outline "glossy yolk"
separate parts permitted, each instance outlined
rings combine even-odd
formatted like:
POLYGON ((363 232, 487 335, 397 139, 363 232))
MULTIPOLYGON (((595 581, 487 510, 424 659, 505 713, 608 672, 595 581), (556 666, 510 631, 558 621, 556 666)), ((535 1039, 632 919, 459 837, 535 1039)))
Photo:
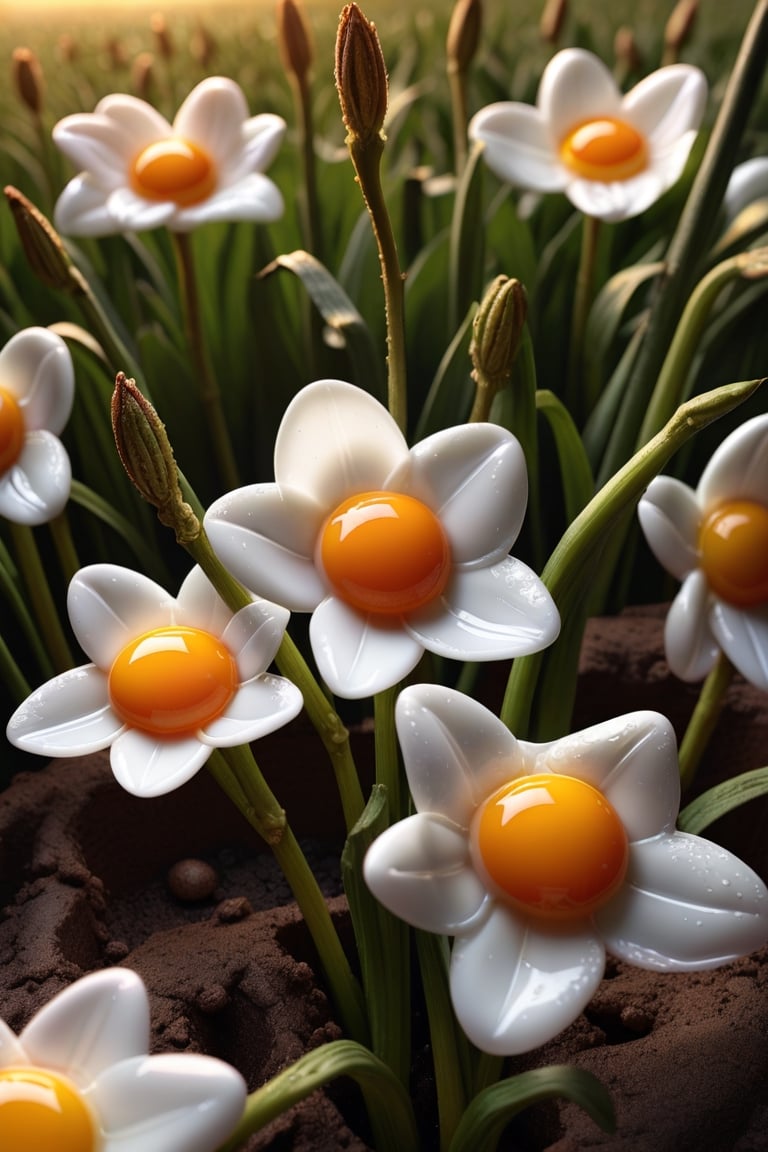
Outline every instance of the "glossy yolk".
POLYGON ((94 1118, 88 1106, 71 1082, 57 1073, 35 1067, 13 1066, 0 1070, 0 1149, 4 1152, 96 1152, 100 1144, 94 1118))
POLYGON ((213 161, 204 150, 192 142, 179 138, 169 138, 149 145, 134 159, 131 170, 131 186, 137 194, 147 199, 159 201, 172 201, 182 207, 194 205, 208 198, 214 190, 216 183, 216 169, 213 161))
POLYGON ((699 533, 699 547, 702 568, 713 591, 725 601, 738 606, 748 606, 768 602, 768 507, 758 503, 744 500, 736 500, 725 503, 716 509, 705 519, 699 533))
POLYGON ((449 543, 439 519, 424 503, 410 496, 382 491, 358 494, 338 506, 327 520, 320 537, 319 556, 322 567, 337 594, 354 608, 366 613, 398 615, 410 612, 429 602, 444 590, 451 568, 449 543))
POLYGON ((24 442, 25 428, 24 420, 18 403, 14 396, 5 389, 0 388, 0 473, 4 472, 14 464, 20 453, 24 442))
POLYGON ((145 633, 126 646, 115 659, 109 674, 109 696, 113 709, 125 723, 151 734, 170 737, 193 733, 220 715, 232 697, 238 685, 237 666, 229 650, 218 637, 197 628, 170 626, 145 633))
POLYGON ((509 782, 486 800, 476 815, 472 827, 472 849, 477 862, 500 892, 525 913, 550 918, 586 917, 616 892, 624 877, 629 853, 625 828, 614 809, 599 790, 576 778, 551 774, 536 774, 509 782))
POLYGON ((564 165, 575 174, 590 180, 602 182, 624 181, 644 170, 648 161, 647 145, 644 136, 631 125, 619 119, 607 117, 580 123, 570 130, 560 143, 560 157, 564 165))

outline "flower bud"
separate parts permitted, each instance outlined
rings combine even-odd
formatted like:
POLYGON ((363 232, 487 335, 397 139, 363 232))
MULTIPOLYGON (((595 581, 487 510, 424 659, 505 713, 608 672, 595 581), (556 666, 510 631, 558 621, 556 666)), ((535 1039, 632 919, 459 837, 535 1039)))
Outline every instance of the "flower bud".
POLYGON ((146 101, 150 101, 151 93, 154 82, 154 68, 155 62, 153 54, 147 51, 142 51, 134 58, 131 69, 131 85, 133 90, 138 97, 146 101))
POLYGON ((309 26, 301 6, 296 0, 278 0, 277 9, 278 41, 282 62, 287 74, 295 78, 300 86, 306 84, 313 60, 313 48, 309 26))
POLYGON ((479 41, 482 21, 482 0, 456 0, 450 19, 446 44, 446 53, 449 70, 466 72, 477 50, 479 41))
POLYGON ((681 50, 690 38, 697 17, 699 5, 698 0, 678 0, 665 26, 664 39, 664 63, 671 63, 678 60, 681 50))
POLYGON ((199 20, 190 37, 190 53, 195 61, 204 69, 208 69, 216 52, 216 41, 210 30, 199 20))
POLYGON ((556 45, 560 38, 563 24, 567 15, 568 5, 567 0, 547 0, 539 20, 539 36, 545 43, 556 45))
POLYGON ((111 407, 112 428, 119 457, 129 478, 145 500, 156 508, 160 522, 174 529, 178 542, 183 543, 197 539, 201 530, 200 522, 189 505, 182 498, 176 462, 165 427, 154 408, 139 390, 135 382, 120 371, 116 378, 111 407))
POLYGON ((174 47, 166 19, 162 13, 157 12, 151 15, 150 25, 154 38, 157 51, 163 60, 170 60, 174 54, 174 47))
POLYGON ((642 59, 637 43, 634 31, 630 26, 622 26, 617 29, 614 39, 614 51, 617 67, 620 71, 621 76, 633 75, 642 71, 643 66, 642 59))
POLYGON ((72 262, 64 247, 62 240, 46 217, 14 186, 6 186, 4 190, 27 262, 40 281, 48 287, 74 295, 85 290, 81 275, 72 262))
POLYGON ((479 384, 498 389, 508 381, 518 352, 527 315, 527 297, 522 283, 516 279, 500 275, 492 283, 480 304, 474 320, 470 354, 474 368, 474 376, 479 384))
POLYGON ((14 83, 21 102, 37 117, 41 114, 43 103, 44 83, 42 70, 38 57, 31 49, 24 47, 17 47, 13 52, 12 59, 14 83))
POLYGON ((388 92, 386 67, 375 26, 367 20, 355 3, 350 3, 342 11, 337 35, 335 61, 335 77, 344 123, 348 132, 348 142, 367 143, 380 137, 387 108, 388 92))

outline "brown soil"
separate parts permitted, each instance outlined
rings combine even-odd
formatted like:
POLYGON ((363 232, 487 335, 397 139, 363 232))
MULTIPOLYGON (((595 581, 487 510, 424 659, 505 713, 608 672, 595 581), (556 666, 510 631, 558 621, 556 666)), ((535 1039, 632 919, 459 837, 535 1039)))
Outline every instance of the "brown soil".
MULTIPOLYGON (((17 1030, 57 991, 91 969, 120 962, 140 972, 151 994, 153 1050, 205 1051, 234 1063, 254 1088, 306 1051, 341 1035, 315 973, 314 956, 296 906, 254 834, 203 772, 180 791, 154 801, 133 800, 116 785, 103 755, 20 774, 0 800, 0 1014, 17 1030), (172 893, 167 874, 174 864, 189 857, 204 860, 216 870, 203 897, 174 881, 172 893)), ((767 950, 712 973, 660 976, 611 961, 598 992, 584 1014, 551 1045, 510 1063, 510 1072, 553 1063, 576 1063, 597 1075, 613 1094, 618 1116, 618 1132, 607 1136, 575 1106, 555 1103, 530 1109, 515 1121, 503 1144, 520 1152, 711 1152, 768 1152, 768 955, 767 950)), ((639 707, 665 711, 681 735, 697 693, 671 679, 660 651, 661 617, 654 611, 591 623, 583 655, 577 710, 578 727, 639 707)), ((343 934, 349 930, 338 878, 339 808, 317 823, 333 787, 321 752, 308 761, 300 723, 259 745, 259 760, 289 814, 306 849, 343 934)), ((363 1152, 368 1148, 364 1114, 352 1086, 341 1082, 293 1109, 246 1143, 247 1152, 363 1152)), ((722 721, 701 771, 701 786, 768 762, 768 698, 739 682, 731 689, 722 721)), ((707 831, 768 878, 768 803, 756 800, 707 831)), ((366 761, 370 735, 359 734, 357 750, 366 761)))

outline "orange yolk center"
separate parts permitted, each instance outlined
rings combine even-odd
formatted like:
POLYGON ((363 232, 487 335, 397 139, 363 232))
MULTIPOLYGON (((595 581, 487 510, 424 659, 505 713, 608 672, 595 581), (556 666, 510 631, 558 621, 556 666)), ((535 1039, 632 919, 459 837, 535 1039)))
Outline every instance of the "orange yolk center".
POLYGON ((25 431, 25 425, 19 404, 13 395, 5 389, 0 388, 0 473, 4 472, 14 464, 20 453, 23 446, 25 431))
POLYGON ((131 184, 134 191, 144 198, 157 201, 172 201, 182 207, 194 205, 208 198, 216 187, 216 169, 213 161, 204 150, 194 143, 180 138, 171 138, 150 144, 134 159, 131 169, 131 184))
POLYGON ((50 1152, 96 1152, 100 1143, 94 1118, 88 1106, 72 1083, 60 1074, 34 1067, 12 1066, 0 1070, 0 1149, 4 1152, 31 1152, 35 1150, 50 1152))
POLYGON ((445 587, 451 569, 450 546, 438 517, 422 502, 410 496, 383 491, 376 491, 356 495, 340 504, 329 517, 321 533, 319 544, 320 562, 332 586, 339 596, 357 610, 373 614, 399 615, 413 611, 439 595, 445 587))
POLYGON ((560 157, 564 165, 576 175, 594 181, 609 182, 626 180, 644 170, 648 162, 647 140, 633 126, 619 119, 607 117, 582 122, 570 130, 560 143, 560 157))
POLYGON ((721 505, 704 520, 699 533, 699 547, 702 568, 713 591, 725 601, 738 606, 750 606, 768 601, 768 506, 745 500, 734 500, 721 505))
POLYGON ((123 721, 133 727, 161 737, 171 737, 193 733, 220 715, 234 694, 238 684, 236 663, 229 650, 219 638, 199 629, 180 626, 169 626, 144 633, 125 647, 116 658, 109 673, 109 696, 113 709, 123 721))
POLYGON ((624 826, 604 794, 589 784, 571 777, 544 773, 521 778, 506 784, 485 801, 473 819, 471 843, 475 858, 495 886, 515 905, 527 914, 551 918, 586 917, 611 897, 624 879, 628 856, 628 843, 624 826))

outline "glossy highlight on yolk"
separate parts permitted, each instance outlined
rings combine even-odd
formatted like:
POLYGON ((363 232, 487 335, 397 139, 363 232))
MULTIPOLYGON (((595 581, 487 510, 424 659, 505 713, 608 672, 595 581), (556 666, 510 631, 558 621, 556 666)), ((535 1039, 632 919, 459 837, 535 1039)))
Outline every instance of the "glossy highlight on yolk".
POLYGON ((329 517, 321 533, 319 545, 319 558, 328 579, 339 596, 353 607, 367 613, 397 615, 410 612, 427 603, 442 592, 450 574, 451 562, 449 543, 439 519, 424 503, 410 496, 384 491, 357 494, 340 504, 329 517))
POLYGON ((699 535, 699 548, 702 568, 713 591, 728 603, 743 607, 768 602, 768 507, 752 501, 734 500, 723 504, 709 514, 702 524, 699 535))
POLYGON ((193 142, 178 138, 171 138, 150 144, 134 160, 131 169, 131 186, 137 194, 147 199, 159 201, 172 201, 182 207, 194 205, 208 198, 216 187, 216 171, 215 164, 205 151, 193 142))
POLYGON ((578 176, 594 181, 609 182, 626 180, 644 170, 648 162, 647 140, 633 126, 619 119, 607 117, 582 122, 569 131, 560 144, 560 157, 564 165, 578 176))
POLYGON ((4 472, 13 465, 20 454, 24 442, 25 428, 24 420, 18 403, 15 397, 5 389, 0 388, 0 473, 4 472))
POLYGON ((110 701, 115 712, 129 725, 154 735, 170 737, 193 733, 220 715, 234 694, 238 684, 236 663, 229 650, 218 637, 199 629, 180 626, 169 626, 144 633, 127 645, 116 658, 109 673, 108 686, 110 701))
POLYGON ((95 1121, 89 1107, 70 1081, 57 1073, 31 1066, 12 1066, 0 1070, 0 1149, 4 1152, 55 1152, 97 1152, 99 1145, 95 1121))
POLYGON ((628 843, 625 828, 611 804, 600 791, 589 784, 572 777, 543 773, 515 779, 490 796, 477 812, 472 827, 472 849, 478 862, 496 887, 516 906, 530 915, 561 919, 587 916, 613 895, 623 880, 628 860, 628 843))

